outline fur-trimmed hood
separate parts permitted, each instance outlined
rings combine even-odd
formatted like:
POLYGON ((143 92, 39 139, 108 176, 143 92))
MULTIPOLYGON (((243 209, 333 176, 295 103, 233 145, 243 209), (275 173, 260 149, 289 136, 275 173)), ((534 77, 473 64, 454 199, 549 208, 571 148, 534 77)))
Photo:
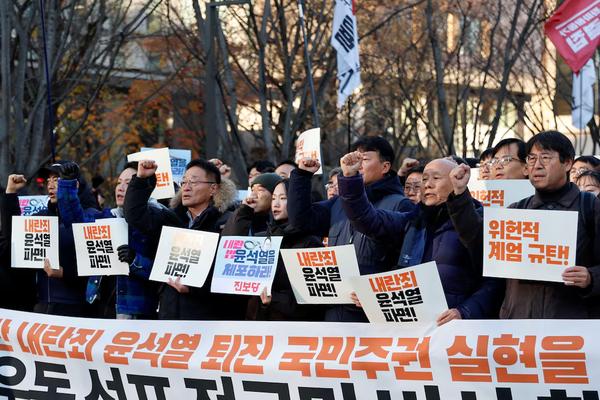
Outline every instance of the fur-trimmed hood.
MULTIPOLYGON (((224 212, 235 202, 237 194, 237 189, 234 183, 230 180, 222 177, 221 180, 221 184, 218 185, 219 187, 216 193, 213 197, 213 201, 214 205, 220 212, 224 212)), ((174 209, 181 205, 182 191, 181 193, 181 187, 169 203, 169 206, 174 209)))

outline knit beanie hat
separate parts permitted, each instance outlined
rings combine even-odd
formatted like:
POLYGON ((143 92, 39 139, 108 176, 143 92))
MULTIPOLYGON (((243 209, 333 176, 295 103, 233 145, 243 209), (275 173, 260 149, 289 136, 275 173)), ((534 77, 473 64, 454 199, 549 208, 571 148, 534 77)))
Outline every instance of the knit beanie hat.
POLYGON ((277 185, 283 180, 280 176, 275 173, 264 173, 254 178, 252 182, 252 186, 259 184, 266 189, 272 194, 277 185))

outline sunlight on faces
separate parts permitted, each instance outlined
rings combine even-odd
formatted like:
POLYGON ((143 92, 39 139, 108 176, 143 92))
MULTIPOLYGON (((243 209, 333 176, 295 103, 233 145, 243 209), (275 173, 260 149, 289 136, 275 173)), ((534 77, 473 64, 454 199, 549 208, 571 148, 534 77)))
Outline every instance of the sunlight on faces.
POLYGON ((422 203, 428 206, 435 206, 446 202, 449 195, 453 190, 453 187, 449 175, 453 168, 457 166, 456 162, 446 159, 436 159, 427 164, 424 170, 422 177, 421 199, 422 203))
POLYGON ((253 210, 257 213, 264 213, 271 209, 271 198, 272 196, 270 192, 260 184, 253 184, 251 190, 252 196, 256 202, 256 206, 253 210))
POLYGON ((339 194, 338 187, 338 175, 333 175, 329 180, 327 184, 327 199, 331 199, 333 197, 338 195, 339 194))
POLYGON ((260 173, 255 167, 251 169, 248 175, 248 186, 251 186, 252 182, 256 176, 257 176, 261 175, 261 171, 260 173))
POLYGON ((491 157, 487 157, 480 162, 479 176, 479 180, 487 180, 491 179, 491 157))
POLYGON ((288 164, 283 164, 281 165, 275 169, 275 173, 284 179, 286 179, 290 177, 291 171, 295 169, 296 168, 292 165, 288 164))
POLYGON ((567 174, 571 169, 573 162, 572 160, 565 160, 565 162, 561 162, 558 152, 551 150, 546 150, 534 145, 528 156, 529 179, 533 186, 538 190, 542 190, 551 191, 559 189, 567 183, 567 174))
POLYGON ((583 176, 578 178, 576 183, 580 191, 592 193, 597 196, 600 194, 600 182, 597 182, 593 177, 589 176, 583 176))
POLYGON ((520 161, 518 157, 518 143, 510 143, 500 148, 495 155, 494 158, 496 162, 491 166, 491 171, 492 179, 526 179, 528 170, 527 164, 520 161), (508 163, 498 162, 497 161, 501 160, 506 157, 513 157, 508 163))
POLYGON ((115 199, 117 208, 123 206, 126 193, 129 184, 133 176, 135 176, 137 171, 131 168, 127 168, 121 172, 118 178, 117 184, 115 188, 115 199))
POLYGON ((218 185, 215 183, 206 183, 209 182, 214 182, 214 177, 210 176, 205 170, 197 166, 193 166, 186 171, 183 178, 183 182, 188 182, 181 185, 182 197, 182 205, 189 208, 194 208, 200 206, 208 205, 212 197, 216 192, 218 185))
POLYGON ((406 197, 413 203, 416 204, 421 201, 422 179, 422 173, 418 172, 414 172, 409 174, 406 180, 404 189, 406 197))
POLYGON ((59 179, 58 175, 54 174, 50 174, 48 178, 46 180, 46 186, 49 199, 51 203, 57 203, 57 199, 58 179, 59 179))
POLYGON ((362 175, 365 185, 375 182, 381 179, 390 171, 391 165, 390 161, 382 161, 378 152, 376 151, 363 151, 359 149, 358 150, 363 157, 361 168, 360 167, 359 171, 362 175))
POLYGON ((586 171, 593 171, 594 167, 590 164, 582 161, 575 161, 569 173, 570 181, 576 183, 577 179, 581 174, 582 173, 586 171))
POLYGON ((288 219, 287 204, 287 195, 284 183, 279 183, 275 188, 272 195, 271 208, 274 220, 279 221, 283 221, 288 219))

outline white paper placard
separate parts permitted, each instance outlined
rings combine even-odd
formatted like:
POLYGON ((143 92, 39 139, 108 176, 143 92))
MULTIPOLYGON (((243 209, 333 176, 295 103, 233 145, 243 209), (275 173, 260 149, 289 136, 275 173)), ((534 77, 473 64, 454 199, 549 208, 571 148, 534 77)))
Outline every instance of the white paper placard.
POLYGON ((297 164, 301 159, 306 157, 318 159, 321 166, 314 175, 322 174, 322 161, 320 145, 321 140, 320 135, 320 128, 314 128, 301 133, 298 137, 296 144, 295 160, 297 164))
POLYGON ((436 262, 429 262, 423 264, 387 272, 351 278, 355 291, 370 322, 375 323, 396 323, 402 326, 432 328, 436 326, 436 319, 440 314, 448 309, 436 262))
POLYGON ((292 288, 298 304, 352 304, 350 293, 354 290, 349 278, 360 276, 354 245, 344 245, 325 248, 285 249, 280 250, 292 288))
POLYGON ((43 210, 47 209, 48 196, 44 195, 37 195, 35 196, 18 196, 20 209, 21 209, 21 216, 29 216, 39 212, 43 210))
POLYGON ((162 148, 160 149, 154 149, 131 154, 127 156, 129 162, 135 161, 150 160, 157 162, 156 178, 157 180, 156 186, 150 197, 157 199, 172 198, 175 193, 173 183, 173 175, 171 169, 171 163, 168 148, 162 148))
POLYGON ((578 212, 572 211, 525 210, 520 209, 486 208, 484 212, 484 255, 483 275, 488 276, 532 280, 562 282, 561 275, 565 268, 575 266, 578 212))
POLYGON ((468 184, 471 185, 471 182, 476 181, 477 181, 481 178, 479 176, 480 172, 480 168, 470 168, 470 176, 468 184))
MULTIPOLYGON (((174 182, 178 184, 182 181, 185 172, 185 168, 191 160, 192 154, 191 150, 187 149, 171 149, 170 147, 169 152, 171 166, 171 170, 173 177, 174 182)), ((154 148, 141 147, 143 148, 139 149, 143 152, 154 150, 154 148)))
POLYGON ((43 269, 44 265, 44 259, 48 258, 53 269, 59 269, 60 265, 59 261, 58 240, 58 217, 54 216, 12 216, 12 222, 11 245, 11 268, 32 268, 43 269))
POLYGON ((210 271, 219 240, 219 234, 210 232, 164 226, 162 230, 156 256, 151 270, 150 280, 161 282, 166 282, 170 279, 180 278, 182 284, 194 287, 202 287, 210 271))
POLYGON ((277 266, 279 255, 279 251, 283 236, 259 237, 237 236, 222 236, 219 244, 211 286, 211 292, 216 293, 224 293, 250 295, 260 295, 264 287, 270 293, 277 266))
POLYGON ((504 179, 502 180, 480 180, 470 181, 468 187, 472 197, 480 201, 484 207, 506 207, 523 199, 531 196, 535 193, 535 189, 528 179, 504 179))
POLYGON ((128 226, 124 218, 108 218, 98 220, 93 223, 76 223, 72 225, 76 252, 78 276, 126 275, 129 275, 129 264, 119 261, 117 250, 119 246, 128 244, 128 226))

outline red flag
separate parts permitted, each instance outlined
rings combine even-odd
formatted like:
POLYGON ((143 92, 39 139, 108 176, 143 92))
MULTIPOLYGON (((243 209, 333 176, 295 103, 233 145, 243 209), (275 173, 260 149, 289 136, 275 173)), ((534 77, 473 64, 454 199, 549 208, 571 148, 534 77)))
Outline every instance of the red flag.
POLYGON ((546 34, 555 45, 557 50, 574 72, 578 72, 593 55, 600 43, 600 0, 565 0, 549 19, 544 26, 546 34))

